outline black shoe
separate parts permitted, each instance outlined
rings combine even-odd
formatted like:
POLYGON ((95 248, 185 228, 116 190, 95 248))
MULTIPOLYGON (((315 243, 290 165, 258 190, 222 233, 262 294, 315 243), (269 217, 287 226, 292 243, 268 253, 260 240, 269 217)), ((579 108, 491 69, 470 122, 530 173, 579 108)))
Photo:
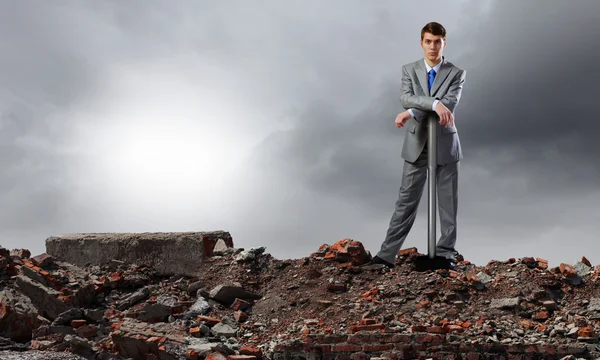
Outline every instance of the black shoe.
POLYGON ((452 259, 448 259, 448 263, 449 269, 456 271, 458 271, 458 268, 455 260, 452 259))
POLYGON ((394 268, 395 266, 395 264, 389 262, 382 259, 377 256, 374 256, 371 261, 364 265, 384 265, 390 268, 394 268))

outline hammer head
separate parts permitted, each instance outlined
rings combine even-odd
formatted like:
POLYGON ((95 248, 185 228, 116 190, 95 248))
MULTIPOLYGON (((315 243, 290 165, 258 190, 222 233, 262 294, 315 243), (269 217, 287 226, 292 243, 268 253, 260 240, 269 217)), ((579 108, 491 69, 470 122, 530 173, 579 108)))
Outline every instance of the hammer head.
POLYGON ((428 270, 432 270, 433 271, 441 269, 450 269, 450 261, 446 258, 441 256, 437 256, 430 259, 428 255, 424 255, 418 257, 414 260, 415 270, 420 272, 424 272, 428 270))

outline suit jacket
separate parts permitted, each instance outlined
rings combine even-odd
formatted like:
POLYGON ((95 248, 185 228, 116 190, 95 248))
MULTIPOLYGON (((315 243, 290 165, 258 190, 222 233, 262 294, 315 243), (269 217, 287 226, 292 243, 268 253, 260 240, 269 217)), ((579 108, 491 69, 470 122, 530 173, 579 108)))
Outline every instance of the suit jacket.
POLYGON ((401 154, 402 158, 410 162, 415 162, 423 150, 428 138, 428 126, 430 119, 434 117, 437 130, 437 164, 445 164, 460 161, 463 157, 456 122, 456 117, 454 117, 455 125, 447 128, 439 124, 439 115, 431 108, 436 99, 440 101, 454 114, 460 100, 466 75, 466 71, 454 65, 443 57, 439 71, 436 75, 430 93, 428 89, 428 75, 423 58, 414 62, 402 66, 402 81, 400 101, 405 110, 411 109, 414 115, 405 124, 406 132, 401 154))

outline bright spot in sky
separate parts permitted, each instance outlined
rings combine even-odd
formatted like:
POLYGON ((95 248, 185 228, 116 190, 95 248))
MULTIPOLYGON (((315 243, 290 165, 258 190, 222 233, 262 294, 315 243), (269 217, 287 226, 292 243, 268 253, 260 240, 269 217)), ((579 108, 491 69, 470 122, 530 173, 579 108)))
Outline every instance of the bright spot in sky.
POLYGON ((232 184, 234 171, 243 163, 259 139, 250 121, 252 114, 243 97, 228 87, 219 88, 210 86, 215 81, 202 81, 199 75, 191 76, 184 72, 170 72, 161 67, 141 66, 123 68, 111 82, 103 103, 94 108, 78 129, 78 140, 87 160, 84 187, 86 191, 102 194, 94 197, 100 201, 109 202, 116 212, 126 208, 126 213, 149 214, 147 218, 159 218, 166 214, 177 215, 180 219, 208 212, 232 192, 227 188, 232 184))

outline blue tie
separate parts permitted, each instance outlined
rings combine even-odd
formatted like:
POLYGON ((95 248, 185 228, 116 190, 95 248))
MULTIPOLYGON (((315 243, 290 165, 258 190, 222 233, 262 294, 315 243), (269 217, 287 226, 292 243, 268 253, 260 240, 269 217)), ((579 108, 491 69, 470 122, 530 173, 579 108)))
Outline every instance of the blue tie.
POLYGON ((428 86, 429 90, 431 90, 432 86, 435 76, 435 70, 432 69, 429 73, 429 77, 428 86))

